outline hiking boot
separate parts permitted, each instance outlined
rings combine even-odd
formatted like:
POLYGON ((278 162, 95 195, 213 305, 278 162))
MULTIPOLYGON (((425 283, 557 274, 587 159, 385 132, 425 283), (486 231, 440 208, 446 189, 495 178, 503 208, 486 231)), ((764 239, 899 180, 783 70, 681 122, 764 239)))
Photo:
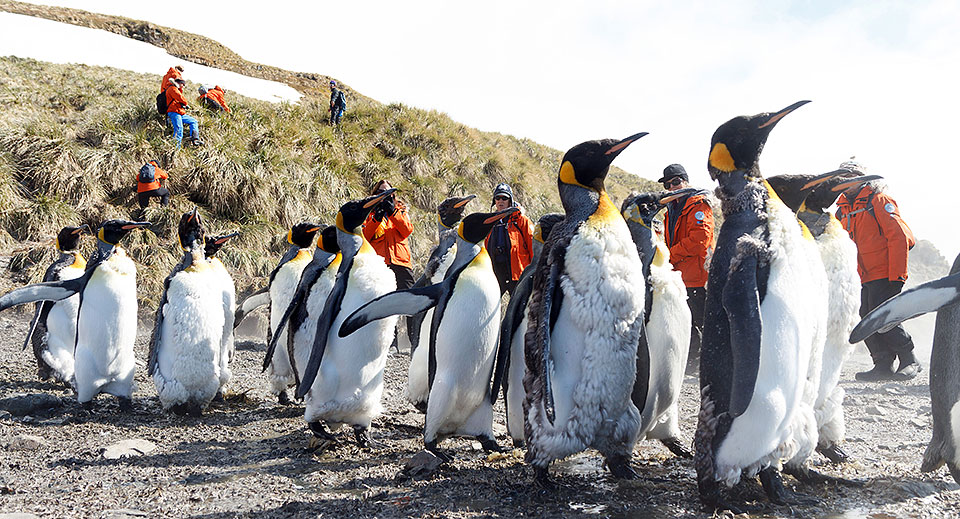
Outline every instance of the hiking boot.
POLYGON ((919 363, 912 352, 907 352, 898 355, 899 359, 899 367, 895 375, 897 380, 910 380, 916 377, 922 369, 921 365, 919 363))
POLYGON ((893 380, 897 378, 893 372, 892 365, 883 364, 881 365, 875 365, 874 368, 868 371, 855 373, 855 379, 859 381, 870 382, 889 380, 893 380))
POLYGON ((196 146, 194 147, 199 147, 204 145, 204 142, 198 138, 194 138, 192 139, 191 140, 191 145, 196 146))

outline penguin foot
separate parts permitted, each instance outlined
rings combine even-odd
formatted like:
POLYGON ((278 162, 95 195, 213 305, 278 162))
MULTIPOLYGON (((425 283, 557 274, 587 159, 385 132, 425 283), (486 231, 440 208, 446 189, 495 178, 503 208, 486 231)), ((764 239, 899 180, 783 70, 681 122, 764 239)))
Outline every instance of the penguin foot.
POLYGON ((543 490, 552 491, 556 491, 556 486, 549 477, 548 466, 542 466, 544 467, 533 465, 534 477, 534 483, 543 490))
POLYGON ((781 474, 776 468, 769 467, 760 471, 759 475, 762 486, 770 502, 777 505, 787 505, 791 506, 800 505, 808 505, 817 504, 816 500, 787 490, 783 483, 781 474))
POLYGON ((817 447, 817 452, 829 459, 831 463, 837 464, 849 462, 850 457, 837 443, 832 443, 828 446, 824 447, 817 447))
POLYGON ((280 405, 287 406, 292 405, 292 402, 285 390, 278 393, 278 402, 280 405))
POLYGON ((492 437, 480 436, 476 436, 476 439, 480 442, 484 452, 503 452, 504 450, 492 437))
POLYGON ((512 441, 514 448, 518 448, 519 449, 524 448, 525 444, 524 440, 515 438, 512 441))
POLYGON ((353 425, 353 428, 356 442, 361 449, 370 450, 376 450, 382 447, 380 443, 373 440, 369 432, 369 428, 358 425, 353 425))
POLYGON ((336 440, 331 440, 314 436, 309 439, 306 451, 312 454, 318 454, 323 452, 336 446, 337 444, 336 440))
POLYGON ((215 402, 219 403, 223 403, 225 400, 224 396, 222 392, 223 391, 218 390, 215 395, 212 401, 215 402))
POLYGON ((960 485, 960 464, 952 463, 947 462, 947 465, 950 473, 956 482, 960 485))
POLYGON ((812 469, 806 466, 793 467, 789 466, 784 466, 784 472, 792 476, 799 481, 806 484, 831 484, 842 485, 857 488, 863 487, 865 483, 860 480, 853 480, 827 475, 812 469))
POLYGON ((308 426, 315 438, 318 438, 334 442, 338 440, 332 433, 328 431, 323 422, 317 421, 315 422, 309 422, 308 426))
POLYGON ((660 439, 661 443, 673 454, 678 457, 688 459, 692 459, 693 455, 691 451, 685 447, 681 441, 675 437, 670 437, 672 438, 660 439))
POLYGON ((425 442, 425 449, 430 452, 436 456, 444 463, 448 463, 452 461, 452 457, 448 454, 440 450, 437 445, 437 440, 432 440, 434 441, 425 442))
POLYGON ((131 398, 118 397, 118 402, 119 410, 124 413, 130 413, 134 411, 133 403, 131 398))
POLYGON ((94 404, 93 400, 92 400, 85 402, 81 402, 81 406, 83 410, 88 412, 93 410, 94 406, 94 404))
POLYGON ((427 411, 427 403, 426 401, 423 401, 415 403, 412 405, 420 412, 425 415, 427 411))
POLYGON ((613 476, 619 479, 625 479, 630 480, 635 479, 639 476, 633 469, 630 464, 630 457, 625 455, 613 455, 606 458, 605 463, 613 476))
POLYGON ((169 407, 169 411, 179 416, 187 416, 198 417, 201 415, 200 410, 198 405, 186 402, 169 407))

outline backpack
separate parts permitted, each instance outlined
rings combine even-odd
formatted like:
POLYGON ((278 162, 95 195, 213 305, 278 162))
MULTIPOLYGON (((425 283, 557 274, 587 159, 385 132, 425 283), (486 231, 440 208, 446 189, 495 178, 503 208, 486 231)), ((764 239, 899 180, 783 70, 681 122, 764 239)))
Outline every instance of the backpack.
POLYGON ((346 111, 347 106, 344 91, 340 90, 337 95, 335 105, 337 105, 342 109, 340 110, 346 111))
POLYGON ((155 174, 156 166, 152 161, 143 165, 140 169, 138 177, 138 182, 142 183, 147 184, 154 182, 156 177, 155 174))
POLYGON ((156 100, 156 106, 157 112, 161 115, 166 115, 168 108, 165 91, 157 95, 156 100))

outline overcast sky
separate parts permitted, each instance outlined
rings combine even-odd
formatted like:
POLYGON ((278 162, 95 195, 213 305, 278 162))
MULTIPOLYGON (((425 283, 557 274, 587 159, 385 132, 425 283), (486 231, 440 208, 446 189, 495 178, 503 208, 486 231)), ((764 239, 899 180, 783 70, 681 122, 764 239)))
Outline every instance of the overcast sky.
POLYGON ((563 150, 584 140, 651 132, 617 159, 618 166, 655 180, 666 165, 677 161, 686 167, 695 185, 713 186, 705 169, 710 137, 717 126, 736 115, 777 110, 803 98, 814 101, 785 118, 772 133, 760 162, 764 174, 828 172, 853 155, 873 173, 886 176, 903 215, 919 237, 933 240, 950 259, 960 251, 960 235, 955 228, 958 181, 952 149, 957 137, 960 50, 960 1, 812 1, 772 2, 739 0, 690 2, 545 1, 423 2, 412 1, 220 2, 186 3, 77 0, 47 3, 146 20, 209 36, 251 60, 294 70, 329 74, 377 100, 437 109, 470 126, 529 138, 563 150))

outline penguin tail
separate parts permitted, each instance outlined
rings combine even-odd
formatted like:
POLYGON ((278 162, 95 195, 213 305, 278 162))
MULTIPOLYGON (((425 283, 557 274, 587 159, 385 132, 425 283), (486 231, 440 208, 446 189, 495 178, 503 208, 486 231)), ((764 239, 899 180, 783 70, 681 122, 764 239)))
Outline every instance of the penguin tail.
POLYGON ((851 333, 849 341, 853 343, 859 342, 877 332, 882 333, 888 331, 904 321, 920 315, 938 310, 943 307, 960 301, 960 272, 943 278, 926 283, 905 291, 898 295, 888 300, 867 314, 851 333))
POLYGON ((377 298, 362 306, 345 319, 337 334, 342 338, 346 337, 370 322, 395 315, 413 315, 427 310, 437 305, 444 292, 444 284, 438 284, 425 287, 392 292, 377 298))

